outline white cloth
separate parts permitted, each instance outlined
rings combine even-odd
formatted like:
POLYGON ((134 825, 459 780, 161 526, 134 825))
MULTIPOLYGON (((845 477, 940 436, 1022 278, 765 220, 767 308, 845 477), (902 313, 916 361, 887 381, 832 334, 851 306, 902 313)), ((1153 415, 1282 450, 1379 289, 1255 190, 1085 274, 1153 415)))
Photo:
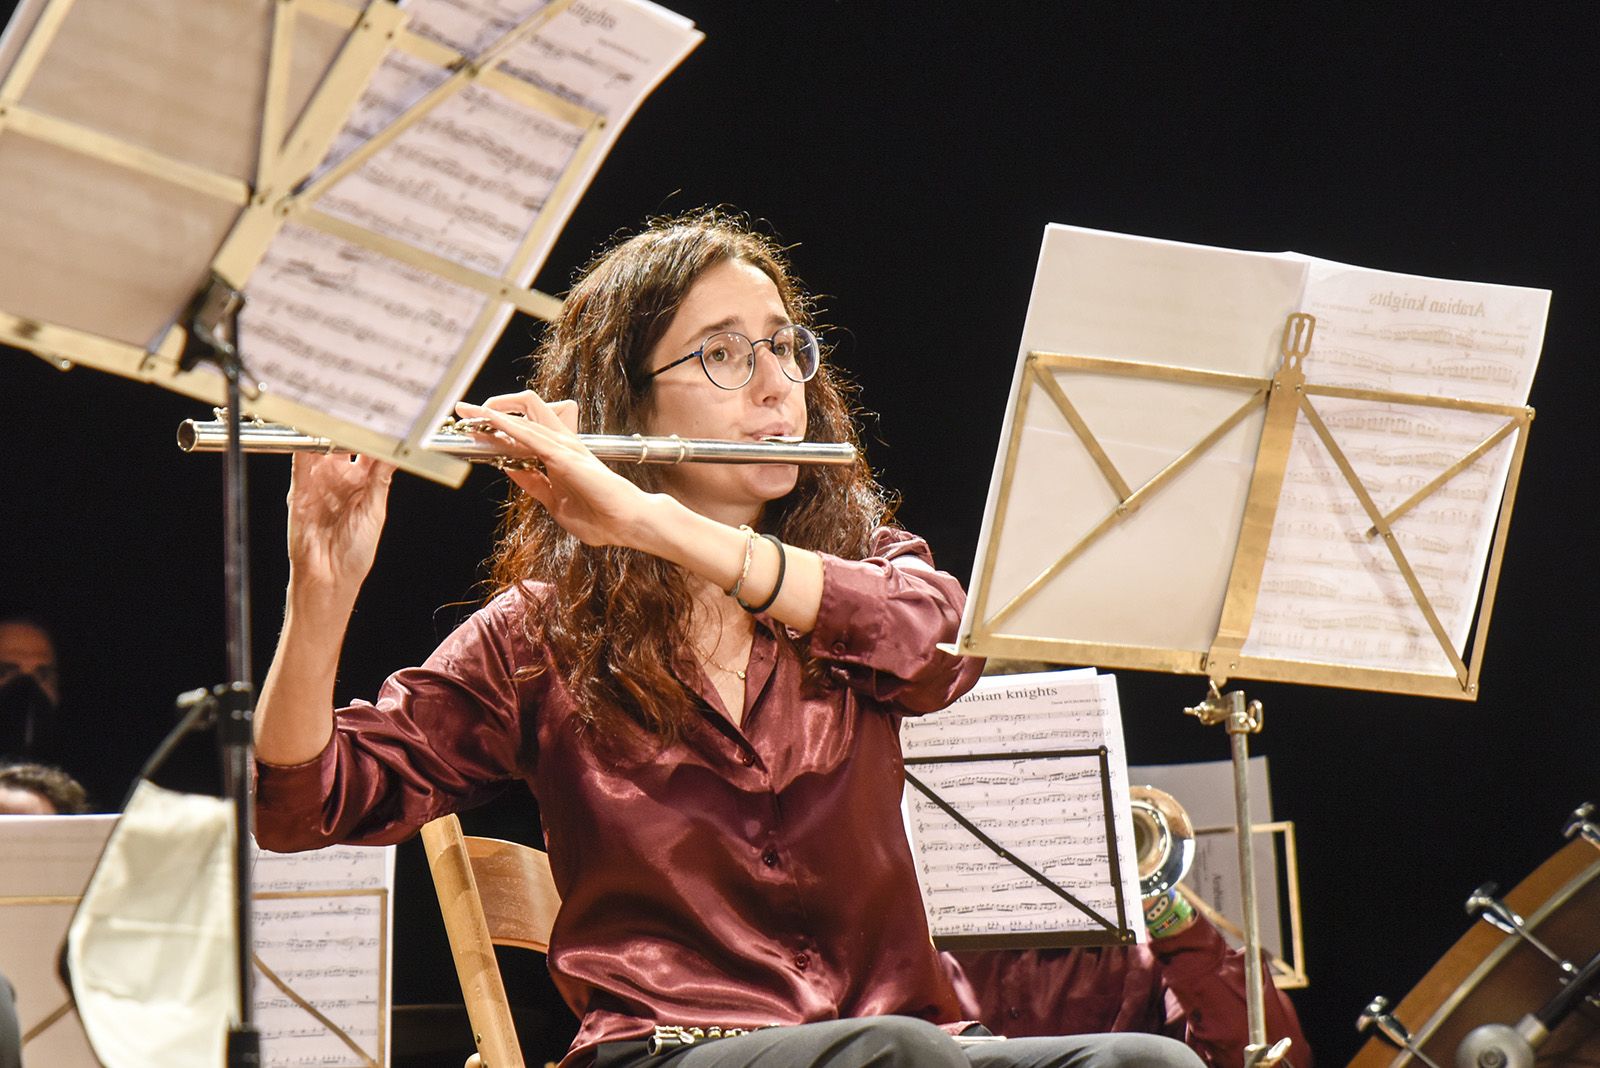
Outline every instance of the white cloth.
POLYGON ((235 940, 231 864, 234 819, 229 802, 215 798, 169 791, 141 780, 110 839, 68 930, 68 960, 77 1008, 92 1047, 106 1068, 212 1068, 224 1062, 226 1032, 237 1019, 238 989, 233 950, 235 940))

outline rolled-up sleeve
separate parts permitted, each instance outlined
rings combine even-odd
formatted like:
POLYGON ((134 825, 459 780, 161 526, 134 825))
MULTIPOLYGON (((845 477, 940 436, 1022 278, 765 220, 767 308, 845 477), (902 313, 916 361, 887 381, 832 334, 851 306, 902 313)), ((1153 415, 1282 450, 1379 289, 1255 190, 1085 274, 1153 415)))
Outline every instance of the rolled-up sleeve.
POLYGON ((531 762, 531 731, 525 740, 521 710, 534 699, 543 677, 520 681, 515 674, 528 655, 517 614, 521 600, 505 595, 467 619, 421 666, 394 673, 383 685, 375 702, 359 702, 336 711, 333 736, 315 759, 290 767, 257 763, 256 836, 261 846, 282 852, 316 848, 333 843, 386 844, 405 840, 430 819, 483 802, 531 762))
POLYGON ((939 650, 936 645, 955 641, 966 596, 957 578, 935 569, 926 542, 902 530, 882 527, 874 533, 869 557, 855 562, 823 554, 823 589, 816 622, 808 644, 812 656, 829 663, 836 674, 855 690, 908 714, 919 714, 943 709, 971 688, 981 672, 983 659, 956 656, 939 650))

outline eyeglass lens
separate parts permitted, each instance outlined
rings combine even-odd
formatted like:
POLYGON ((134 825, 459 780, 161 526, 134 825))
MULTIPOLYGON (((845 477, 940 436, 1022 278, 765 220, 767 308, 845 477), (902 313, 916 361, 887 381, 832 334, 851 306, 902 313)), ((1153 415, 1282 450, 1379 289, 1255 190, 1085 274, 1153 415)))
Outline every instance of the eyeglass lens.
MULTIPOLYGON (((701 350, 701 360, 707 374, 716 385, 728 389, 739 389, 753 378, 755 360, 755 345, 743 335, 735 332, 724 332, 707 338, 701 350)), ((809 380, 817 370, 819 356, 817 340, 806 328, 790 325, 777 330, 770 340, 758 343, 768 345, 783 374, 792 381, 803 382, 809 380)))

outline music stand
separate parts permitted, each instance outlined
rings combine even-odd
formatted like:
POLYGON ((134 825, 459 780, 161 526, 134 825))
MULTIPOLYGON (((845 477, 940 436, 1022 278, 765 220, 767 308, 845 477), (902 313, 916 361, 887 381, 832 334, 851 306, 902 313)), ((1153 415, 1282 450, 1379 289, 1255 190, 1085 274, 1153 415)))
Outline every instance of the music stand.
POLYGON ((685 19, 632 0, 609 0, 599 19, 554 0, 508 26, 451 4, 414 0, 404 10, 390 0, 23 0, 0 42, 0 234, 0 341, 33 352, 63 370, 82 364, 227 406, 231 440, 224 475, 228 682, 214 689, 236 826, 239 1022, 229 1035, 229 1064, 258 1063, 260 1050, 251 1019, 249 865, 252 681, 244 470, 237 429, 246 398, 255 416, 279 420, 443 483, 460 484, 469 466, 422 446, 470 382, 513 310, 552 319, 560 301, 527 288, 600 161, 640 102, 701 38, 685 19), (609 66, 596 60, 594 43, 609 33, 628 36, 609 66), (535 155, 516 155, 507 141, 537 128, 535 155), (502 174, 473 170, 482 159, 497 160, 502 174), (385 322, 408 317, 405 328, 384 333, 385 322), (464 219, 483 232, 460 238, 464 219))
POLYGON ((1255 254, 1055 226, 1047 228, 985 513, 972 587, 956 648, 963 653, 1207 676, 1208 696, 1188 712, 1227 729, 1231 743, 1244 910, 1251 1064, 1274 1063, 1284 1051, 1266 1049, 1248 802, 1248 735, 1261 729, 1261 704, 1220 688, 1231 678, 1254 678, 1474 700, 1531 412, 1524 404, 1542 338, 1548 292, 1390 274, 1287 254, 1255 254))

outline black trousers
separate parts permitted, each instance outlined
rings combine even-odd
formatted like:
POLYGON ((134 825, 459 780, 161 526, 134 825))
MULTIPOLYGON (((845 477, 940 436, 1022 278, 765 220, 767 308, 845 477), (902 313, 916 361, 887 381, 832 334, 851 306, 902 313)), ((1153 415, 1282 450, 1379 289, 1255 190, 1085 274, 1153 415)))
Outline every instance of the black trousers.
POLYGON ((962 1044, 931 1023, 908 1017, 886 1016, 851 1019, 765 1029, 738 1037, 709 1040, 651 1055, 642 1041, 605 1043, 599 1049, 595 1068, 1204 1068, 1201 1059, 1184 1044, 1164 1037, 1142 1034, 1111 1034, 1011 1039, 962 1044))

